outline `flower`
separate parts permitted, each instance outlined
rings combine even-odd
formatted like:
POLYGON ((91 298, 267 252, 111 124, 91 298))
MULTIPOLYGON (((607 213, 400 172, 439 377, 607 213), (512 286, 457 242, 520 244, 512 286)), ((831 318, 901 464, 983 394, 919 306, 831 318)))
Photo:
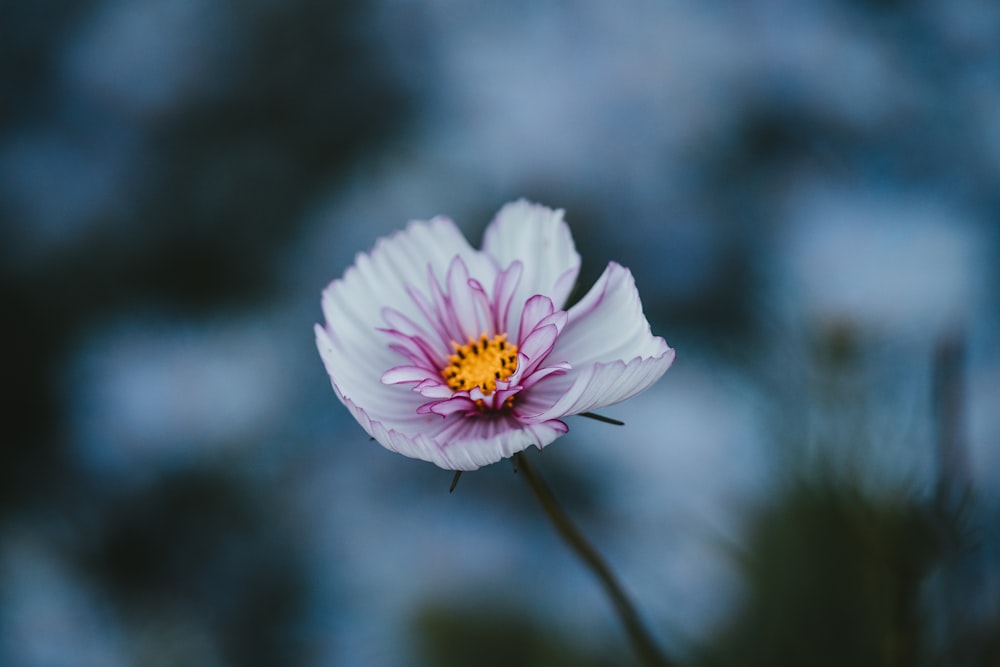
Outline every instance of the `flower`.
POLYGON ((630 271, 612 261, 588 294, 568 310, 562 309, 577 277, 581 262, 562 212, 521 200, 503 206, 485 232, 482 251, 473 249, 449 218, 410 222, 405 230, 378 241, 369 253, 359 253, 353 266, 323 291, 322 304, 326 325, 315 325, 316 343, 336 394, 369 435, 390 450, 453 470, 473 470, 511 456, 533 445, 541 449, 569 430, 563 418, 623 401, 653 385, 673 362, 675 351, 651 333, 630 271))

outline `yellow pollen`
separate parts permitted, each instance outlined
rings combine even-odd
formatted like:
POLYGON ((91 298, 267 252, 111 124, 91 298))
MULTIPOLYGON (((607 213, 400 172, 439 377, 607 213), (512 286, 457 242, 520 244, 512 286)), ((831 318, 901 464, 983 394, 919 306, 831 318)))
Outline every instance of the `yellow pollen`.
POLYGON ((496 381, 507 380, 517 368, 517 347, 506 340, 506 334, 497 334, 491 339, 484 333, 478 340, 470 338, 467 344, 461 345, 452 340, 454 352, 449 358, 449 363, 440 373, 450 388, 456 391, 473 389, 477 385, 484 395, 491 395, 496 389, 496 381))

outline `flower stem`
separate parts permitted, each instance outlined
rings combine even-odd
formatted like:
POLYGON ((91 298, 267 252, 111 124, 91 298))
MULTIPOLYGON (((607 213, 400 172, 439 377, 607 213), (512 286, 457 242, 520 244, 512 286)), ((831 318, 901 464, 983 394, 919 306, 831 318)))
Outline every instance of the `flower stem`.
POLYGON ((525 478, 548 517, 564 539, 600 580, 607 594, 611 599, 633 645, 643 662, 650 667, 672 667, 676 664, 667 658, 653 640, 641 621, 635 608, 625 593, 617 579, 602 557, 575 526, 556 501, 551 491, 545 483, 535 472, 529 463, 528 458, 522 451, 513 456, 516 470, 523 472, 525 478))

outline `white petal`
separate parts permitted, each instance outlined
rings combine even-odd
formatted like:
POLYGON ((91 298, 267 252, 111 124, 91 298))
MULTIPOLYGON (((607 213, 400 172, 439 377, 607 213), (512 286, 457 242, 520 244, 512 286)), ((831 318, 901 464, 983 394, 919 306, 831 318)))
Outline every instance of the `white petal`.
POLYGON ((553 359, 569 361, 576 369, 589 363, 659 356, 667 346, 663 339, 652 335, 649 324, 645 317, 632 274, 628 269, 611 262, 590 291, 569 310, 569 320, 561 332, 551 354, 553 359))
POLYGON ((524 304, 520 319, 520 323, 515 343, 521 345, 542 320, 552 315, 555 310, 554 306, 551 300, 548 296, 540 295, 534 295, 524 304))
POLYGON ((426 403, 418 410, 422 414, 436 414, 442 417, 446 417, 457 412, 466 413, 476 409, 476 405, 470 397, 466 396, 453 396, 452 398, 440 401, 426 403))
POLYGON ((405 289, 408 285, 426 294, 428 288, 428 266, 432 267, 433 273, 439 280, 443 279, 454 257, 461 257, 473 277, 492 283, 495 273, 487 258, 471 247, 461 233, 449 219, 439 217, 428 221, 410 222, 404 230, 378 240, 370 253, 358 255, 354 266, 349 269, 343 279, 345 287, 369 299, 368 306, 381 312, 382 308, 394 308, 417 323, 422 322, 422 315, 405 289))
POLYGON ((388 449, 406 456, 430 462, 449 470, 472 470, 497 462, 531 446, 544 447, 567 431, 565 424, 555 420, 548 422, 524 425, 513 419, 472 419, 457 415, 444 419, 437 415, 421 415, 421 422, 409 425, 403 432, 371 418, 369 414, 348 399, 341 399, 367 433, 388 449))
POLYGON ((495 259, 501 271, 515 261, 522 262, 523 271, 515 293, 508 319, 509 324, 520 322, 520 307, 533 295, 542 294, 550 297, 557 308, 562 308, 576 280, 580 265, 580 258, 576 250, 568 227, 563 220, 563 210, 554 210, 522 200, 503 206, 486 230, 483 243, 483 251, 495 259))
POLYGON ((521 261, 515 261, 498 273, 493 292, 493 313, 498 333, 510 332, 509 314, 513 297, 520 280, 523 267, 521 261))
POLYGON ((436 218, 427 222, 411 222, 404 231, 379 240, 370 254, 359 254, 354 265, 324 290, 322 304, 327 325, 316 328, 317 344, 337 393, 365 409, 372 419, 395 426, 419 419, 415 412, 423 398, 403 386, 381 384, 381 377, 387 370, 405 363, 405 357, 389 348, 389 338, 376 330, 383 326, 383 309, 390 308, 420 324, 424 317, 407 292, 408 284, 426 290, 429 264, 436 274, 443 276, 453 258, 458 255, 484 279, 491 283, 496 277, 491 261, 470 247, 458 229, 448 219, 436 218))
POLYGON ((535 369, 531 374, 520 381, 520 389, 528 389, 547 377, 553 374, 562 374, 571 369, 571 365, 565 362, 561 362, 554 365, 535 369))
POLYGON ((569 320, 556 341, 548 359, 569 362, 573 367, 564 374, 547 378, 519 396, 519 410, 524 414, 536 413, 532 419, 547 420, 596 409, 625 400, 649 387, 670 367, 676 354, 662 338, 654 336, 644 315, 631 272, 612 262, 589 293, 569 311, 569 320))
POLYGON ((432 380, 439 384, 442 381, 439 373, 426 368, 414 366, 397 366, 386 371, 381 378, 381 382, 385 384, 400 384, 411 383, 415 384, 427 380, 432 380))
POLYGON ((417 420, 416 410, 426 399, 406 385, 383 385, 380 380, 383 371, 368 369, 362 361, 352 356, 332 332, 317 324, 315 330, 317 346, 337 396, 344 402, 348 399, 362 405, 374 415, 378 415, 398 426, 417 420), (375 377, 369 372, 378 372, 375 377))
POLYGON ((660 356, 592 364, 581 370, 573 369, 563 375, 553 375, 520 394, 519 415, 527 421, 546 421, 597 409, 623 401, 645 390, 657 381, 671 365, 676 353, 665 345, 660 356))
POLYGON ((352 395, 356 386, 381 377, 384 371, 403 362, 406 358, 388 347, 388 337, 379 333, 365 317, 371 315, 358 306, 345 290, 328 290, 324 293, 322 303, 327 319, 326 326, 316 325, 317 344, 331 379, 352 395))
POLYGON ((471 470, 500 461, 528 448, 533 445, 540 449, 549 444, 568 430, 564 423, 556 420, 531 424, 523 424, 510 417, 503 419, 487 419, 454 417, 451 427, 442 431, 434 440, 447 443, 441 452, 444 463, 433 461, 442 467, 457 470, 471 470))
POLYGON ((535 329, 522 343, 518 353, 518 377, 525 376, 530 376, 547 357, 558 335, 558 325, 550 324, 535 329))
POLYGON ((436 463, 442 467, 447 467, 438 462, 443 459, 441 445, 429 437, 425 431, 431 431, 435 424, 439 429, 442 418, 436 415, 416 415, 421 420, 405 427, 408 436, 380 421, 373 420, 367 411, 362 409, 349 398, 341 396, 341 400, 365 431, 385 448, 403 455, 436 463))
POLYGON ((426 398, 433 399, 444 399, 450 397, 454 392, 451 388, 444 384, 439 377, 434 378, 430 378, 419 383, 412 389, 418 392, 426 398))
POLYGON ((406 230, 379 240, 370 254, 359 253, 353 266, 347 269, 343 277, 330 283, 323 293, 322 305, 327 327, 335 339, 344 349, 349 363, 356 363, 365 375, 372 373, 375 379, 391 366, 398 365, 398 355, 387 348, 384 337, 376 332, 376 328, 383 326, 382 310, 391 309, 419 323, 423 317, 405 289, 411 283, 426 285, 428 263, 442 262, 442 272, 455 254, 476 254, 450 221, 440 218, 431 221, 410 223, 406 230))
POLYGON ((468 340, 478 338, 482 333, 487 333, 492 325, 489 311, 490 307, 489 300, 478 281, 470 278, 467 267, 461 258, 455 258, 449 268, 446 276, 448 295, 461 332, 461 337, 457 338, 458 342, 464 343, 468 340))

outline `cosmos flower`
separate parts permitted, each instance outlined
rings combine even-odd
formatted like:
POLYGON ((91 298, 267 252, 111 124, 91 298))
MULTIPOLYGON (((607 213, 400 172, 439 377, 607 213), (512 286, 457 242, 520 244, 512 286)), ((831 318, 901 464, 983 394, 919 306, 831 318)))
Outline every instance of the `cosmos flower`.
POLYGON ((360 253, 342 278, 333 281, 322 294, 325 325, 315 325, 316 343, 336 394, 368 434, 388 449, 451 470, 472 470, 511 456, 533 445, 541 449, 569 430, 563 419, 625 400, 651 386, 672 364, 676 352, 660 337, 652 336, 630 271, 611 262, 591 290, 569 310, 562 310, 578 275, 580 260, 562 212, 521 200, 503 206, 485 232, 482 250, 474 250, 448 218, 411 222, 405 230, 379 240, 368 254, 360 253))

